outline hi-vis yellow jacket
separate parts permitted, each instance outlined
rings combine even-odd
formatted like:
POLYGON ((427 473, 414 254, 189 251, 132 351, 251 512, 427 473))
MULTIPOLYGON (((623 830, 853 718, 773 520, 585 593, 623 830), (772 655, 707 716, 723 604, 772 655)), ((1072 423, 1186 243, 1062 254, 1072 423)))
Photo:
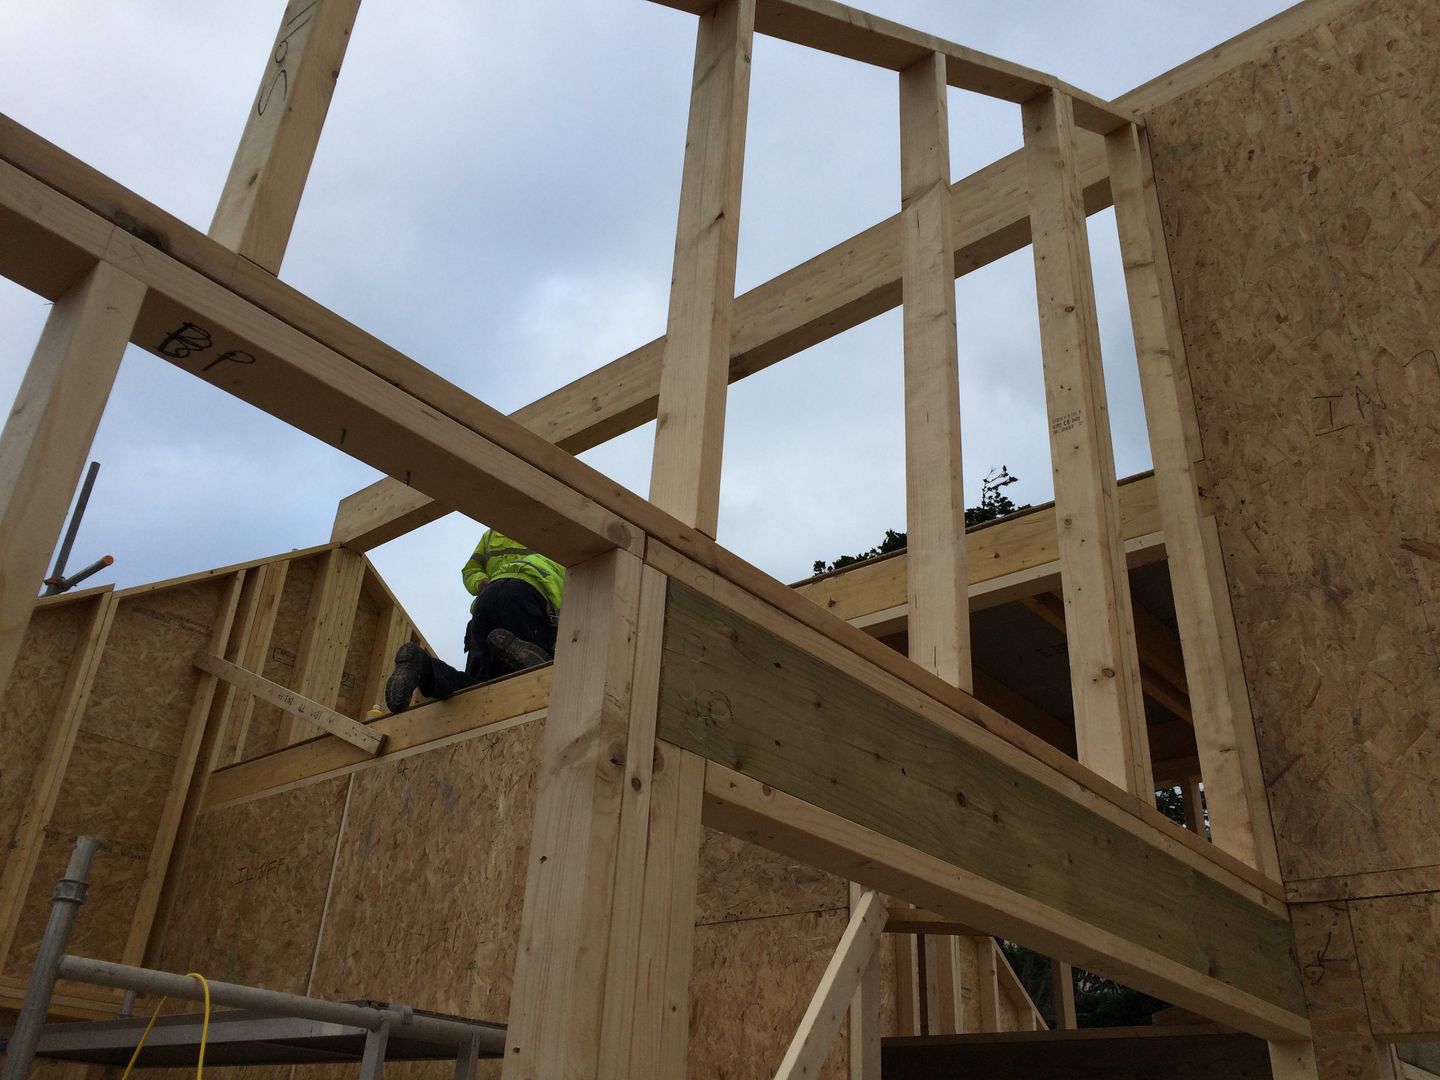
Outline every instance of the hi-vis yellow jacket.
POLYGON ((474 552, 462 569, 462 580, 468 592, 476 595, 483 584, 491 580, 510 579, 522 580, 536 588, 557 612, 561 606, 563 588, 564 568, 552 560, 493 530, 487 530, 474 552))

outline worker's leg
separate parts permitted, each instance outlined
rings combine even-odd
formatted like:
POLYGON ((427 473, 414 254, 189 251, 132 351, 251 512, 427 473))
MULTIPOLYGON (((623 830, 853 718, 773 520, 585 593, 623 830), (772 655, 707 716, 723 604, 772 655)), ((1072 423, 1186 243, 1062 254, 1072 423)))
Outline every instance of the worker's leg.
POLYGON ((503 630, 544 650, 546 660, 553 656, 557 633, 545 599, 534 587, 525 582, 513 579, 501 579, 492 582, 479 594, 467 636, 467 648, 470 654, 466 670, 480 679, 494 678, 514 668, 515 664, 507 664, 495 656, 487 643, 493 630, 503 630))

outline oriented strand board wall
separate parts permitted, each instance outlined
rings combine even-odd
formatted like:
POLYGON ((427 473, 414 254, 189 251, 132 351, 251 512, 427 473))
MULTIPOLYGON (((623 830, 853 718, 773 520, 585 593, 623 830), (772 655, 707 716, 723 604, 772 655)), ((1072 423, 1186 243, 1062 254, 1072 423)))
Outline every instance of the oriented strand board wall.
POLYGON ((91 890, 73 938, 73 951, 110 960, 121 960, 192 706, 201 680, 191 661, 196 651, 206 647, 217 624, 231 579, 227 576, 174 587, 122 594, 65 773, 20 921, 7 970, 27 970, 43 930, 55 881, 62 875, 76 834, 98 835, 104 846, 95 859, 91 890))
MULTIPOLYGON (((517 943, 534 794, 535 752, 541 721, 473 737, 316 784, 203 813, 179 877, 180 900, 160 948, 160 965, 338 998, 363 996, 489 1019, 506 1018, 517 943)), ((692 998, 691 1069, 695 1077, 767 1076, 779 1062, 848 919, 845 882, 709 830, 702 846, 692 998)), ((843 1032, 821 1076, 843 1080, 847 1052, 843 1032)), ((448 1076, 449 1066, 428 1066, 420 1075, 448 1076)), ((893 1027, 893 1004, 886 1003, 887 1025, 893 1027)))
MULTIPOLYGON (((1367 1011, 1376 1024, 1409 1011, 1402 948, 1362 948, 1355 977, 1346 971, 1350 922, 1365 937, 1367 897, 1436 889, 1440 881, 1440 231, 1440 168, 1440 7, 1431 0, 1362 0, 1258 62, 1242 66, 1147 117, 1200 423, 1285 877, 1296 897, 1340 902, 1346 945, 1305 940, 1302 928, 1327 921, 1334 904, 1297 909, 1297 929, 1314 1007, 1335 1020, 1333 1050, 1349 1030, 1350 1048, 1324 1065, 1329 1075, 1375 1075, 1351 1019, 1367 1011)), ((1440 961, 1440 931, 1431 919, 1408 944, 1434 969, 1440 961)))

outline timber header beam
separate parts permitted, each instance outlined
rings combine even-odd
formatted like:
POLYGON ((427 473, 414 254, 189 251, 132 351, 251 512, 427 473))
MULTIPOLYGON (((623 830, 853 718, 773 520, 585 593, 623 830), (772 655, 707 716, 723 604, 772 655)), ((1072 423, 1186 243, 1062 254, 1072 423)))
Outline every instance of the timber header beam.
MULTIPOLYGON (((905 69, 929 54, 940 53, 945 59, 947 85, 1020 104, 1047 90, 1057 89, 1075 99, 1077 124, 1103 135, 1137 119, 1128 109, 1088 94, 1040 72, 991 56, 830 0, 757 0, 755 32, 897 72, 905 69)), ((714 6, 714 0, 652 0, 661 5, 698 15, 714 6)))

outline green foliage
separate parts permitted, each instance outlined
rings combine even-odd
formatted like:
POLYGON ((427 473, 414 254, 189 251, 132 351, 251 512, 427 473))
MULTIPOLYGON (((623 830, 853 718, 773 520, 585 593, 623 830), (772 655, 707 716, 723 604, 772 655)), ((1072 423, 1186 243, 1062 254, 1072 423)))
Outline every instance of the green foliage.
MULTIPOLYGON (((1018 506, 1000 490, 1005 486, 1018 480, 1003 467, 994 471, 982 482, 982 498, 979 506, 966 508, 964 513, 965 525, 969 527, 999 518, 1028 508, 1028 504, 1024 506, 1018 506)), ((855 555, 842 555, 828 563, 823 560, 816 560, 813 565, 813 574, 829 573, 896 551, 904 550, 906 546, 906 533, 888 529, 879 545, 855 555)))
MULTIPOLYGON (((1073 972, 1078 1027, 1084 1028, 1147 1025, 1152 1014, 1166 1007, 1165 1002, 1084 970, 1075 968, 1073 972)), ((1001 940, 1000 945, 1024 987, 1049 1025, 1055 1027, 1050 969, 1051 959, 1011 942, 1001 940)))

